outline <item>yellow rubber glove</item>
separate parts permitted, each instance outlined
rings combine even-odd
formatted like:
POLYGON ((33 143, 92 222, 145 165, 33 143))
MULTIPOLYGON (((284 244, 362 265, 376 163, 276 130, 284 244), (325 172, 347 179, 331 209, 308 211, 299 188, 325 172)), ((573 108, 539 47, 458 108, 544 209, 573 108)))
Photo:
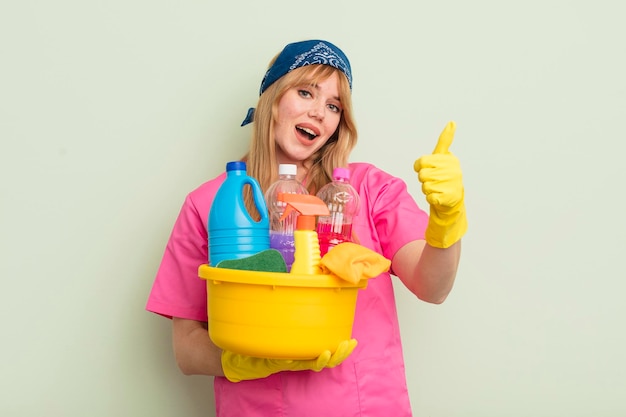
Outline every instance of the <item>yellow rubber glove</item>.
POLYGON ((260 358, 242 355, 227 351, 223 351, 221 358, 222 365, 224 373, 227 379, 232 382, 239 382, 243 380, 248 380, 264 378, 272 374, 283 371, 297 371, 310 370, 318 372, 327 367, 330 368, 337 366, 349 356, 357 345, 355 338, 350 340, 341 342, 334 354, 327 350, 322 353, 318 358, 309 360, 293 360, 271 359, 260 358))
POLYGON ((329 360, 326 366, 328 368, 333 368, 337 366, 343 362, 352 352, 357 345, 357 339, 349 339, 351 340, 342 341, 339 345, 336 351, 332 355, 329 360))
POLYGON ((453 140, 456 126, 454 122, 449 122, 442 132, 432 155, 425 155, 415 161, 414 168, 422 185, 422 190, 430 207, 430 216, 428 226, 425 233, 425 238, 428 244, 435 247, 446 248, 460 240, 467 230, 467 222, 464 201, 464 190, 459 160, 448 150, 453 140))

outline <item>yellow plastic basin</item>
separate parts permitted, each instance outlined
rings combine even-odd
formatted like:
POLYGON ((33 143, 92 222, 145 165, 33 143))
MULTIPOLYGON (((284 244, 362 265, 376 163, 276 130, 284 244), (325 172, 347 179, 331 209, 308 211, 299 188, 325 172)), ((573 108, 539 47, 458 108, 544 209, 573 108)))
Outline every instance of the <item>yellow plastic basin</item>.
POLYGON ((310 275, 225 269, 201 265, 198 271, 199 276, 207 282, 209 336, 214 343, 222 349, 250 356, 279 359, 306 359, 317 358, 325 349, 334 352, 340 342, 351 338, 358 289, 367 287, 366 279, 353 284, 330 275, 310 275))

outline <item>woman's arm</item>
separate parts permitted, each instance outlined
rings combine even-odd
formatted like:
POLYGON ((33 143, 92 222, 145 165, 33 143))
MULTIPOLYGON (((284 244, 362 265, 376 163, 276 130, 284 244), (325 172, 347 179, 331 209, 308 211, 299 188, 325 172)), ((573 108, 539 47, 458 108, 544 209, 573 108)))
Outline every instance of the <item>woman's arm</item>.
POLYGON ((456 126, 454 122, 449 122, 442 132, 432 155, 425 155, 415 161, 414 168, 422 185, 422 190, 430 207, 430 214, 424 240, 413 241, 403 246, 397 251, 392 260, 393 271, 418 298, 428 302, 439 304, 446 299, 453 286, 459 264, 461 248, 461 238, 467 230, 467 222, 464 201, 464 190, 459 160, 448 150, 453 140, 456 126))
POLYGON ((221 357, 222 351, 210 340, 207 329, 207 323, 174 317, 172 320, 173 340, 173 344, 176 361, 181 371, 186 375, 201 375, 224 376, 221 361, 221 357))
POLYGON ((284 360, 257 358, 226 351, 222 363, 222 351, 212 343, 208 335, 206 323, 187 319, 173 318, 173 334, 174 352, 178 366, 185 375, 202 375, 225 376, 232 382, 263 378, 277 372, 289 371, 313 370, 318 372, 327 367, 331 368, 337 366, 351 354, 357 344, 356 339, 342 341, 335 352, 325 351, 317 358, 309 360, 284 360), (223 366, 226 367, 228 375, 225 375, 223 366))
POLYGON ((445 301, 453 286, 459 264, 461 248, 461 240, 444 249, 431 246, 423 240, 418 240, 409 243, 400 248, 392 259, 392 269, 410 291, 422 300, 430 303, 439 304, 445 301))

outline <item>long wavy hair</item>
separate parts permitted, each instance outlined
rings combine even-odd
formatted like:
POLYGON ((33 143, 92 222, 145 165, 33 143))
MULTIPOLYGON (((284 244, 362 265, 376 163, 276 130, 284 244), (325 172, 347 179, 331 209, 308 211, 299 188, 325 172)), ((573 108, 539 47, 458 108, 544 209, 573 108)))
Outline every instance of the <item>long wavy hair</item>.
MULTIPOLYGON (((347 167, 349 156, 357 141, 357 130, 353 113, 350 87, 348 81, 343 72, 331 66, 315 64, 302 67, 293 70, 282 77, 266 89, 260 97, 254 115, 252 137, 248 153, 241 159, 247 162, 247 173, 258 181, 264 193, 278 177, 278 162, 276 158, 276 146, 274 132, 274 121, 277 116, 277 109, 279 101, 290 88, 305 84, 313 85, 327 79, 337 72, 339 83, 339 96, 341 103, 342 111, 338 128, 324 145, 303 163, 306 170, 306 186, 310 194, 314 194, 324 185, 331 181, 334 168, 339 167, 347 167)), ((246 206, 251 214, 258 215, 252 196, 248 189, 245 196, 246 206)))

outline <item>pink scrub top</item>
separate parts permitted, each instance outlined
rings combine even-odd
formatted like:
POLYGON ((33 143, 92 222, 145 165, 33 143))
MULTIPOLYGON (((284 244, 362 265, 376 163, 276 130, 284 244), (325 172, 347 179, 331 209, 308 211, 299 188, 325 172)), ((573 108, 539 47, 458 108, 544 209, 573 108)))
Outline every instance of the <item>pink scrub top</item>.
MULTIPOLYGON (((359 343, 352 354, 339 366, 319 372, 307 371, 285 371, 261 379, 232 383, 223 377, 215 377, 214 385, 217 417, 262 416, 305 416, 345 417, 358 416, 403 417, 412 415, 406 381, 402 347, 392 282, 388 272, 369 280, 367 288, 358 292, 353 334, 359 343)), ((208 262, 208 244, 207 227, 208 215, 215 193, 225 178, 224 174, 203 184, 187 196, 168 242, 146 306, 146 310, 168 317, 176 317, 207 322, 206 282, 197 276, 198 266, 208 262)), ((428 217, 417 205, 407 190, 405 183, 370 164, 353 162, 350 166, 352 184, 358 190, 361 200, 360 210, 353 223, 353 229, 361 244, 391 259, 399 248, 412 241, 423 239, 428 217)))

